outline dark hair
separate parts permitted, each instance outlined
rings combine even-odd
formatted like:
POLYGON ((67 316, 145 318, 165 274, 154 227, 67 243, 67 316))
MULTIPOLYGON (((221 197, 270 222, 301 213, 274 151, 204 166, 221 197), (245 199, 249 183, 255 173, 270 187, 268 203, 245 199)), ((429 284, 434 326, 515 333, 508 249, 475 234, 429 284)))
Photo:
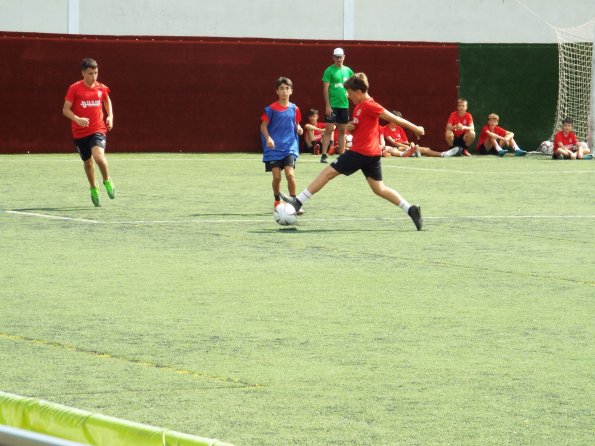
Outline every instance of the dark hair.
POLYGON ((315 115, 319 115, 319 111, 316 109, 312 108, 308 110, 307 115, 309 117, 315 115))
POLYGON ((360 72, 353 75, 344 82, 344 88, 354 91, 358 90, 364 93, 368 92, 369 84, 367 77, 364 72, 360 72))
POLYGON ((277 89, 283 84, 285 84, 290 87, 293 88, 293 84, 291 80, 289 78, 281 76, 276 80, 275 85, 276 89, 277 89))
POLYGON ((90 58, 84 58, 81 63, 81 66, 82 70, 86 70, 89 68, 90 68, 94 69, 98 67, 98 65, 96 61, 94 59, 90 58))
POLYGON ((566 117, 562 122, 563 126, 564 124, 568 124, 573 125, 573 120, 570 118, 566 117))
POLYGON ((402 117, 402 113, 401 112, 397 110, 393 110, 391 113, 398 117, 402 117))

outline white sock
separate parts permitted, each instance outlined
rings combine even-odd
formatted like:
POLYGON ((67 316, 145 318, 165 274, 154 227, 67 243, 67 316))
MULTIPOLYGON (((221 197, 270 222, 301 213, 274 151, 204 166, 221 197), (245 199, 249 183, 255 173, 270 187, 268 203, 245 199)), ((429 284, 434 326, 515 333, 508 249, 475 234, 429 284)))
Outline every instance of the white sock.
POLYGON ((513 147, 515 151, 521 150, 520 149, 516 143, 515 141, 513 147))
POLYGON ((498 152, 502 150, 503 150, 496 141, 495 143, 494 141, 494 146, 495 148, 498 152))
POLYGON ((404 210, 405 213, 408 213, 408 211, 411 206, 405 199, 401 198, 401 200, 399 206, 400 208, 404 210))
POLYGON ((304 191, 297 196, 297 201, 298 199, 300 203, 304 204, 307 200, 311 198, 313 194, 307 189, 304 190, 304 191))

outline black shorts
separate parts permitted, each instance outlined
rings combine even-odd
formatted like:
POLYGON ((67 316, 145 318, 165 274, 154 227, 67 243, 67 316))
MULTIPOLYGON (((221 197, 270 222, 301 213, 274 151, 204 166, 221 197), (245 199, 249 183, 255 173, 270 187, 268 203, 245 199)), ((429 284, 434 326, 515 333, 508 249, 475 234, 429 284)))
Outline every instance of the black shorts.
POLYGON ((328 123, 347 124, 349 121, 349 108, 337 108, 333 107, 332 110, 333 110, 331 114, 325 116, 325 122, 328 123))
POLYGON ((457 147, 456 146, 463 148, 467 148, 464 139, 464 134, 460 136, 456 136, 455 134, 453 141, 453 147, 457 147))
POLYGON ((361 170, 365 177, 378 181, 382 181, 381 156, 367 156, 350 150, 346 151, 330 164, 335 170, 344 175, 348 176, 357 171, 357 170, 361 170))
POLYGON ((498 152, 495 147, 492 147, 488 150, 483 144, 477 148, 477 150, 480 154, 485 155, 491 154, 494 155, 499 155, 498 152))
POLYGON ((95 133, 79 139, 74 139, 74 143, 81 158, 84 161, 88 160, 92 155, 92 148, 98 146, 105 150, 106 146, 106 135, 101 133, 95 133))
POLYGON ((295 168, 296 164, 296 157, 293 155, 289 155, 282 160, 277 160, 265 161, 265 172, 271 172, 273 168, 278 168, 282 169, 285 167, 290 167, 295 168))

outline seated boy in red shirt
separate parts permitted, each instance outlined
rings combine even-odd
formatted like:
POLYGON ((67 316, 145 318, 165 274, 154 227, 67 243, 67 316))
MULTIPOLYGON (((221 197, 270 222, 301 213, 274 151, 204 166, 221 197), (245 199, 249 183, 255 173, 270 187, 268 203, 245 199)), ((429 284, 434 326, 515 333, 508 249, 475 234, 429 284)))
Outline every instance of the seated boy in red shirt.
POLYGON ((315 155, 320 154, 322 134, 325 128, 325 123, 318 122, 319 114, 318 110, 312 108, 308 110, 307 116, 308 122, 304 126, 304 150, 315 155))
POLYGON ((592 156, 586 143, 582 142, 579 142, 573 130, 573 121, 569 118, 565 118, 562 122, 562 130, 556 133, 554 140, 553 159, 591 159, 592 156))
POLYGON ((514 149, 515 156, 523 156, 527 153, 519 147, 514 139, 514 133, 498 126, 499 120, 499 116, 493 113, 488 116, 488 122, 481 130, 478 143, 477 150, 481 155, 493 154, 501 157, 508 153, 504 147, 510 147, 514 149))
POLYGON ((476 137, 472 115, 467 110, 468 104, 467 100, 463 98, 459 98, 457 101, 457 110, 451 113, 446 125, 445 137, 448 147, 452 148, 457 146, 462 148, 462 156, 471 156, 467 149, 471 146, 476 137))
MULTIPOLYGON (((449 150, 444 152, 438 152, 426 147, 422 147, 414 143, 409 143, 407 136, 403 128, 393 123, 390 123, 383 128, 384 139, 386 146, 383 151, 383 156, 395 156, 406 157, 413 156, 418 157, 422 155, 433 157, 450 157, 458 154, 462 149, 456 146, 449 150)), ((399 111, 393 110, 392 113, 399 117, 403 117, 399 111)))

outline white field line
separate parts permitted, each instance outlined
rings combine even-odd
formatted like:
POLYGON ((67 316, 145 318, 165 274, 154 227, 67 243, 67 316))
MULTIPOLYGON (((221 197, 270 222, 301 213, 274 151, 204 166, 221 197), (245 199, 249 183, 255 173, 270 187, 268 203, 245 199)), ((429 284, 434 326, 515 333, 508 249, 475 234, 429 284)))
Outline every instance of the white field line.
MULTIPOLYGON (((256 219, 252 218, 242 219, 233 218, 227 219, 198 219, 164 220, 127 220, 105 221, 29 212, 10 210, 5 210, 6 213, 32 217, 92 224, 117 225, 173 225, 196 224, 224 224, 272 222, 272 218, 260 218, 256 219)), ((423 216, 424 220, 530 220, 565 219, 569 220, 580 219, 595 219, 595 215, 486 215, 468 215, 464 216, 423 216)), ((338 217, 331 220, 335 222, 340 221, 394 221, 395 217, 338 217)), ((321 218, 299 217, 312 222, 328 222, 332 219, 326 218, 321 218)), ((408 219, 404 215, 400 219, 408 219)))
POLYGON ((54 215, 38 213, 20 211, 12 210, 6 210, 2 212, 13 214, 22 215, 26 216, 42 218, 58 220, 72 221, 84 223, 91 223, 93 224, 102 223, 101 221, 79 218, 71 217, 54 215))
MULTIPOLYGON (((389 161, 382 164, 383 169, 394 169, 431 172, 440 173, 451 173, 469 175, 532 175, 539 174, 543 175, 558 174, 591 174, 595 173, 595 169, 591 170, 564 170, 530 171, 519 170, 507 171, 494 171, 447 169, 443 169, 396 165, 389 161)), ((207 157, 203 156, 189 157, 165 157, 161 158, 149 157, 129 157, 117 155, 113 160, 131 162, 137 161, 148 162, 201 162, 199 161, 212 162, 230 161, 241 162, 259 163, 263 160, 260 156, 251 158, 239 157, 241 158, 227 157, 207 157)), ((81 163, 77 157, 70 159, 46 158, 41 158, 36 156, 31 157, 26 161, 57 162, 66 162, 81 163)), ((297 163, 319 164, 319 158, 312 159, 301 157, 297 163)), ((419 162, 417 161, 408 161, 400 160, 396 162, 419 162)), ((13 157, 6 160, 17 159, 19 157, 13 157)))

